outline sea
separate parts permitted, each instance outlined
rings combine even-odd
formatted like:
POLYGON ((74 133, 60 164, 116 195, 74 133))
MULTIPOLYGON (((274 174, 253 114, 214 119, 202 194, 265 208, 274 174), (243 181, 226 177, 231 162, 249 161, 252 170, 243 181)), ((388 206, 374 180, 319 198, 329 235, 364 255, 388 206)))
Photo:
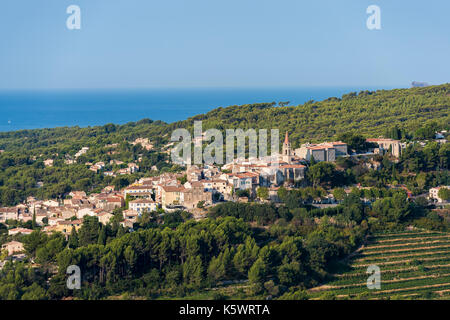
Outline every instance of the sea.
POLYGON ((0 91, 0 132, 15 131, 25 129, 50 128, 72 126, 84 127, 102 125, 109 123, 122 124, 148 118, 154 120, 161 120, 168 123, 186 119, 197 114, 203 114, 218 107, 223 107, 255 103, 289 101, 289 105, 299 105, 311 100, 319 101, 331 97, 340 97, 346 93, 366 90, 393 89, 389 87, 302 87, 300 88, 184 88, 108 90, 38 90, 23 91, 19 90, 0 91))

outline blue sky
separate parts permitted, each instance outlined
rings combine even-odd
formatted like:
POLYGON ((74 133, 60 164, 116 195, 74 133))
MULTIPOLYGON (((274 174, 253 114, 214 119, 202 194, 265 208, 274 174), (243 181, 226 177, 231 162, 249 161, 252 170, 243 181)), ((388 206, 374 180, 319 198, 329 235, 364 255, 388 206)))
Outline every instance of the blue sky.
POLYGON ((449 82, 450 68, 450 0, 419 1, 415 0, 314 0, 188 0, 7 0, 0 3, 0 89, 103 88, 192 87, 355 86, 389 86, 408 87, 411 81, 424 81, 434 84, 449 82), (71 31, 66 28, 66 8, 73 3, 81 7, 82 29, 71 31), (372 4, 380 5, 382 30, 371 31, 366 28, 366 8, 372 4))

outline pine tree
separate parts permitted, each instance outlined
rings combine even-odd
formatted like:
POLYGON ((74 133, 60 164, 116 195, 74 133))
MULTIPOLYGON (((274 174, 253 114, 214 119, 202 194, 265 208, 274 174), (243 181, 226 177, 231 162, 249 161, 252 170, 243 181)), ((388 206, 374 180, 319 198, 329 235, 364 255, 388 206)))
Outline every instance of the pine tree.
POLYGON ((33 231, 35 229, 37 224, 36 223, 36 217, 35 208, 33 211, 32 226, 33 231))
POLYGON ((120 225, 117 232, 116 237, 119 238, 126 234, 125 228, 121 225, 120 225))
POLYGON ((98 240, 98 244, 105 245, 106 243, 107 236, 107 232, 105 231, 107 231, 105 226, 102 226, 99 234, 98 240))
POLYGON ((68 247, 74 249, 78 247, 78 236, 75 228, 73 225, 71 232, 71 233, 68 240, 68 247))

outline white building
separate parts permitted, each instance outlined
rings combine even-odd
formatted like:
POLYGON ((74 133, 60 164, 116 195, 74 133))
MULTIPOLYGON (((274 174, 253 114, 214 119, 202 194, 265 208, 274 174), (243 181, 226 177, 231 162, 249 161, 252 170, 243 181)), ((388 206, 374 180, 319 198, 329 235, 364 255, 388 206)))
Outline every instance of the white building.
POLYGON ((158 207, 158 204, 152 200, 148 199, 136 199, 138 200, 130 201, 129 204, 129 208, 134 211, 138 212, 140 214, 144 211, 153 212, 151 211, 156 211, 158 207))
POLYGON ((429 198, 435 200, 440 203, 443 202, 443 198, 442 200, 438 195, 440 189, 445 188, 450 189, 450 186, 441 186, 439 187, 431 188, 429 191, 429 198))

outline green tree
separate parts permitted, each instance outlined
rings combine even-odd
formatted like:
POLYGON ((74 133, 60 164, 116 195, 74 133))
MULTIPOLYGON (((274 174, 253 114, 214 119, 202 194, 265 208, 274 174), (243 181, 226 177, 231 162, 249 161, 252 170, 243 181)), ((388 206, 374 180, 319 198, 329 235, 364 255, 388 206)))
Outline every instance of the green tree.
POLYGON ((78 247, 78 235, 76 230, 74 226, 72 226, 71 234, 69 235, 68 242, 68 247, 74 249, 78 247))
POLYGON ((441 187, 438 192, 438 197, 445 201, 450 200, 450 188, 442 187, 441 187))
POLYGON ((79 243, 80 246, 86 246, 90 244, 94 244, 98 242, 98 239, 100 231, 101 224, 99 222, 97 217, 93 216, 85 216, 83 220, 83 224, 78 233, 79 243))
POLYGON ((257 195, 260 199, 265 200, 269 198, 269 191, 267 187, 258 187, 256 191, 257 195))
POLYGON ((335 199, 341 201, 345 199, 347 195, 344 189, 342 188, 335 188, 333 191, 333 195, 335 199))

